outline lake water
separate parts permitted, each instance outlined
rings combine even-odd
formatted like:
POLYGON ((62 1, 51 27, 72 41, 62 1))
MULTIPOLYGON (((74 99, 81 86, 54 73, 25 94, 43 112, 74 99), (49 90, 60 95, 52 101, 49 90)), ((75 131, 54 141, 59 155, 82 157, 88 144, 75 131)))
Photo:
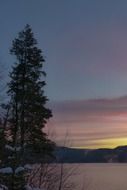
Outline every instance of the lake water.
MULTIPOLYGON (((72 166, 76 168, 77 173, 74 177, 73 175, 73 180, 79 185, 84 183, 84 186, 87 187, 83 189, 86 190, 127 190, 127 164, 110 164, 106 163, 108 164, 79 164, 81 165, 75 164, 72 166)), ((80 190, 81 188, 80 189, 77 185, 77 190, 80 190)), ((68 165, 68 167, 72 167, 71 165, 68 165)))

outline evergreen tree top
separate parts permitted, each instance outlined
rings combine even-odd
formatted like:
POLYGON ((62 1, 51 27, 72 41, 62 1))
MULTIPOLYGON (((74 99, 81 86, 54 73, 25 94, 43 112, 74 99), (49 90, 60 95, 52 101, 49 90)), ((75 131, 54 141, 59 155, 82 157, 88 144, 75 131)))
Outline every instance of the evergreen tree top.
POLYGON ((12 45, 12 49, 11 47, 10 52, 13 56, 14 54, 18 60, 21 60, 22 57, 25 56, 23 57, 27 56, 27 57, 31 55, 32 54, 37 57, 38 54, 38 61, 41 62, 45 62, 45 60, 42 54, 42 50, 37 47, 37 40, 35 38, 31 28, 30 25, 27 24, 24 29, 20 32, 19 31, 18 37, 13 40, 12 45))

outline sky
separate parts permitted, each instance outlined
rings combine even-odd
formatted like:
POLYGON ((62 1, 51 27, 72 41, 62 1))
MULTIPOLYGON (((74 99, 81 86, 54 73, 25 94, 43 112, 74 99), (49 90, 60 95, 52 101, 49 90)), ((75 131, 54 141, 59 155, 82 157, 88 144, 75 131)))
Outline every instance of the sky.
POLYGON ((56 141, 61 145, 64 141, 66 135, 71 142, 71 146, 85 148, 112 147, 127 144, 127 68, 127 0, 35 0, 24 0, 20 1, 14 0, 0 0, 0 21, 1 25, 0 36, 0 62, 6 74, 10 71, 13 64, 13 59, 8 50, 11 48, 12 40, 16 37, 18 32, 22 30, 26 24, 30 24, 33 30, 35 37, 38 41, 38 45, 43 51, 46 61, 44 68, 47 74, 46 80, 47 84, 45 91, 49 99, 49 105, 52 109, 53 113, 53 117, 48 123, 50 130, 54 130, 56 134, 56 141))

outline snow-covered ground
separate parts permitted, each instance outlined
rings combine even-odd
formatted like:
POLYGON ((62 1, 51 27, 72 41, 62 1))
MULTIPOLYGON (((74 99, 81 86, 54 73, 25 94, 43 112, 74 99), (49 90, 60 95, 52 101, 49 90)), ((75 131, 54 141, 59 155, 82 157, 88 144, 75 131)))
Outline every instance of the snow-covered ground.
MULTIPOLYGON (((38 188, 29 186, 31 185, 26 185, 25 189, 28 190, 45 190, 41 188, 42 189, 38 188)), ((0 190, 9 190, 5 185, 1 185, 0 183, 0 190)))
MULTIPOLYGON (((105 164, 64 164, 64 168, 66 168, 68 172, 67 171, 67 175, 70 170, 74 169, 74 175, 71 175, 69 182, 71 182, 70 180, 76 184, 74 185, 78 184, 75 187, 75 190, 81 190, 82 185, 84 185, 84 189, 82 190, 127 190, 127 164, 123 164, 107 163, 105 164)), ((41 190, 37 188, 32 188, 31 186, 27 185, 26 188, 26 190, 41 190)), ((5 186, 3 186, 3 189, 0 185, 0 190, 7 190, 5 186)), ((10 169, 11 168, 6 168, 7 172, 7 174, 10 169)), ((31 166, 27 165, 28 168, 31 166)), ((22 168, 18 168, 19 170, 22 168)))
POLYGON ((26 185, 26 190, 43 190, 45 189, 36 188, 29 186, 31 185, 26 185))

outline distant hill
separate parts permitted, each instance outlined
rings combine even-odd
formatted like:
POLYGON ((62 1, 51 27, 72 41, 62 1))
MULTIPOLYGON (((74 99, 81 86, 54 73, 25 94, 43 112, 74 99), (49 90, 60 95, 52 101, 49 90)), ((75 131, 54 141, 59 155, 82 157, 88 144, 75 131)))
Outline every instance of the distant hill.
POLYGON ((115 162, 122 163, 126 163, 127 161, 127 146, 120 146, 113 149, 106 148, 94 149, 93 150, 89 149, 79 149, 73 148, 61 147, 57 147, 55 151, 55 154, 58 159, 59 162, 68 163, 114 163, 112 162, 117 163, 115 162))

